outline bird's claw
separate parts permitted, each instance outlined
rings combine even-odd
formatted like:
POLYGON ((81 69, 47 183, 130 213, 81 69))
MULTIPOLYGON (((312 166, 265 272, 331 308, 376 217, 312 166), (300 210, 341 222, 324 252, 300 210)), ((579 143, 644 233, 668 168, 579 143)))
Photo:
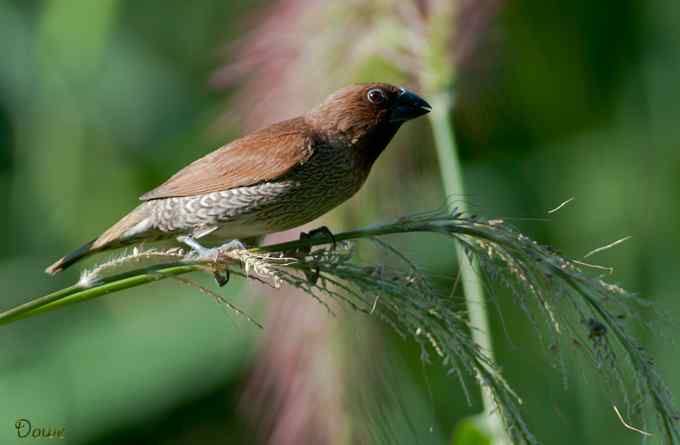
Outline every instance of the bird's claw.
POLYGON ((191 248, 193 252, 197 257, 197 259, 202 260, 216 262, 219 257, 219 253, 218 249, 212 248, 207 248, 203 246, 199 243, 193 238, 189 236, 178 236, 177 241, 191 248))
MULTIPOLYGON (((205 261, 217 264, 224 253, 233 250, 241 250, 246 248, 243 243, 236 239, 214 248, 207 248, 203 246, 190 236, 178 236, 177 240, 191 248, 196 255, 196 259, 199 261, 205 261)), ((213 271, 213 275, 218 286, 222 287, 228 283, 230 278, 229 269, 225 267, 224 269, 219 271, 217 270, 213 271)))
POLYGON ((317 282, 320 276, 320 269, 318 265, 318 264, 311 270, 304 270, 304 273, 307 279, 312 285, 316 285, 317 282))
POLYGON ((218 286, 221 287, 225 286, 229 281, 230 279, 230 273, 228 268, 226 268, 222 271, 213 271, 213 276, 218 286))
MULTIPOLYGON (((301 232, 299 240, 307 240, 316 237, 324 237, 330 240, 332 246, 331 249, 334 250, 336 249, 337 245, 335 237, 327 226, 322 226, 307 232, 301 232)), ((301 256, 308 255, 311 251, 311 246, 307 246, 297 249, 301 256)))
POLYGON ((313 230, 312 230, 306 235, 310 238, 317 236, 321 236, 325 237, 330 240, 331 244, 331 250, 335 250, 337 248, 337 244, 336 239, 334 235, 327 226, 322 226, 313 230))
MULTIPOLYGON (((300 240, 305 240, 317 237, 324 237, 330 240, 332 250, 336 249, 337 245, 335 237, 327 226, 322 226, 307 232, 302 232, 300 235, 300 240)), ((312 271, 306 270, 305 274, 309 282, 313 285, 317 282, 320 276, 320 269, 317 263, 312 271)), ((306 246, 298 249, 297 254, 301 257, 308 255, 311 251, 311 246, 306 246)))
POLYGON ((243 243, 236 239, 230 241, 215 248, 208 248, 203 246, 193 238, 188 236, 178 236, 177 241, 186 245, 194 251, 199 260, 211 262, 218 262, 218 261, 223 253, 234 250, 242 250, 246 248, 243 243))

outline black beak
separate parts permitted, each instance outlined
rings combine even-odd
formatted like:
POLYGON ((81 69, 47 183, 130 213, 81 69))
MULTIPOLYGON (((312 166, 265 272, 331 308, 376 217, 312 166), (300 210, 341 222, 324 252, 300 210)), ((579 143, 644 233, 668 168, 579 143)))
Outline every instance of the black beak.
POLYGON ((407 121, 428 113, 431 111, 431 106, 423 99, 416 94, 401 87, 401 90, 392 108, 390 116, 390 122, 399 123, 407 121))

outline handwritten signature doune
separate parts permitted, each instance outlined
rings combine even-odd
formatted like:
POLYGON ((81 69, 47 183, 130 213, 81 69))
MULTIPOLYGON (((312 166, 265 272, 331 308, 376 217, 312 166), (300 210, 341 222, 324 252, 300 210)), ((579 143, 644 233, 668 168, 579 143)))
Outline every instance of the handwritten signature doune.
POLYGON ((19 438, 48 439, 65 439, 65 427, 56 427, 34 426, 28 419, 20 418, 15 421, 15 427, 17 431, 17 435, 19 438))

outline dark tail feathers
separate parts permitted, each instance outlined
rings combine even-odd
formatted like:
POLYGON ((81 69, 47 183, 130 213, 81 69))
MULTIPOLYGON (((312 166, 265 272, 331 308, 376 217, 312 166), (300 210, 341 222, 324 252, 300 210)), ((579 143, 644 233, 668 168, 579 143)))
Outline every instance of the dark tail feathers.
POLYGON ((53 275, 60 271, 65 269, 83 258, 91 254, 120 246, 126 244, 125 238, 127 232, 145 219, 147 215, 147 208, 143 203, 124 217, 97 238, 84 245, 65 256, 46 269, 45 272, 53 275))
POLYGON ((65 269, 71 265, 82 259, 87 256, 97 251, 99 249, 94 249, 91 247, 95 244, 96 239, 85 244, 79 248, 63 257, 53 264, 44 270, 47 273, 53 275, 65 269))

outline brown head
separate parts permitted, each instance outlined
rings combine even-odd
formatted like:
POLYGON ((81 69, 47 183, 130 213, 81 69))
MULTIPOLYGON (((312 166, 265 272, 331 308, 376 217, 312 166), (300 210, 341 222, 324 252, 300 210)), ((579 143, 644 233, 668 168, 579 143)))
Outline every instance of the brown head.
POLYGON ((403 88, 384 83, 354 84, 341 89, 332 94, 321 104, 305 115, 305 121, 315 129, 319 134, 333 142, 347 144, 358 151, 370 164, 378 157, 404 122, 428 113, 431 109, 430 105, 416 94, 403 88))

